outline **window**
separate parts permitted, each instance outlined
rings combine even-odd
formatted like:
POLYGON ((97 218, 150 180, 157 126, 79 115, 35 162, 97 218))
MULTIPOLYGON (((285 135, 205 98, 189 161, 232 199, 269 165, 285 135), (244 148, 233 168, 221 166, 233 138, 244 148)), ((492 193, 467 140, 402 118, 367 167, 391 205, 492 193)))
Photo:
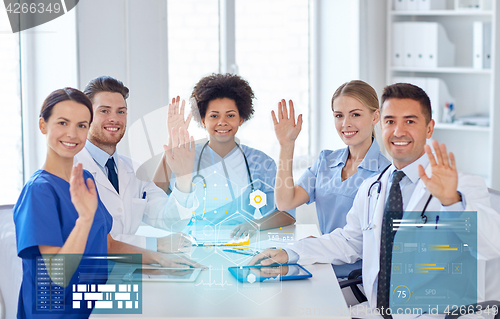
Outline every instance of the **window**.
MULTIPOLYGON (((238 74, 249 82, 256 96, 254 101, 255 113, 253 118, 242 126, 237 135, 242 143, 263 151, 275 159, 279 156, 279 146, 275 136, 270 110, 277 110, 277 104, 282 98, 293 100, 296 108, 296 115, 302 113, 304 117, 303 127, 296 144, 295 156, 308 155, 309 128, 308 124, 309 92, 309 3, 303 0, 275 0, 271 1, 261 0, 235 0, 235 40, 227 43, 235 49, 238 74)), ((168 0, 169 92, 171 97, 179 95, 187 101, 193 88, 200 78, 215 72, 220 72, 219 65, 220 54, 219 49, 219 33, 220 17, 225 17, 219 10, 224 10, 217 0, 200 1, 194 0, 168 0)), ((206 137, 206 132, 193 123, 190 127, 190 132, 197 139, 206 137)))
MULTIPOLYGON (((168 45, 169 77, 169 94, 171 98, 178 95, 183 99, 188 101, 195 84, 203 77, 219 71, 219 5, 218 0, 169 0, 167 9, 168 19, 168 45)), ((207 135, 204 130, 196 125, 193 121, 189 129, 191 134, 197 139, 203 138, 207 135)))
POLYGON ((23 185, 22 133, 20 78, 19 33, 12 33, 6 10, 0 10, 0 95, 2 98, 1 113, 2 117, 2 123, 0 126, 0 176, 2 176, 2 181, 0 184, 0 205, 7 204, 12 204, 16 202, 23 185))

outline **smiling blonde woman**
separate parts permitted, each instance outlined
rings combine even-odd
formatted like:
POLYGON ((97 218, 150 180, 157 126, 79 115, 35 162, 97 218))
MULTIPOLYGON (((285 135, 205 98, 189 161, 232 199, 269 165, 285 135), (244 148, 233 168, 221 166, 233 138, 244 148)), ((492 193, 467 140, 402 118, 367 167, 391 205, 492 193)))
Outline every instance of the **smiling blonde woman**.
MULTIPOLYGON (((374 125, 378 123, 380 117, 379 104, 376 92, 370 85, 362 81, 355 80, 343 84, 336 90, 332 98, 332 108, 335 127, 340 137, 347 147, 339 150, 323 150, 313 165, 307 169, 298 182, 294 184, 292 172, 293 151, 296 139, 301 130, 302 114, 295 120, 293 102, 289 100, 289 111, 283 99, 278 106, 278 114, 272 111, 276 135, 281 147, 276 189, 276 200, 278 209, 283 210, 293 209, 305 203, 310 204, 316 201, 316 206, 319 224, 322 235, 346 225, 346 216, 351 207, 359 187, 364 180, 378 173, 391 164, 383 155, 374 137, 374 125)), ((351 270, 361 268, 361 261, 353 265, 333 266, 338 277, 347 276, 351 270)))

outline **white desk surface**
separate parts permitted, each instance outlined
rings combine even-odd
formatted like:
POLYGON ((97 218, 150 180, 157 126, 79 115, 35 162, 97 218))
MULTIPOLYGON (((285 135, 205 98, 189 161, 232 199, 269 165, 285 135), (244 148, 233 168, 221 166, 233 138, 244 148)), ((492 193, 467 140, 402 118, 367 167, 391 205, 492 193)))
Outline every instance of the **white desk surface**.
MULTIPOLYGON (((209 266, 210 270, 203 270, 194 283, 142 282, 143 296, 142 315, 111 315, 93 314, 91 318, 200 318, 276 318, 299 317, 325 317, 350 318, 347 306, 332 268, 330 264, 319 264, 304 266, 314 276, 308 279, 287 281, 256 283, 251 284, 238 282, 227 270, 228 266, 245 265, 250 260, 249 256, 231 253, 225 253, 219 248, 210 248, 196 247, 191 254, 191 258, 202 264, 209 266)), ((290 239, 292 233, 295 240, 312 235, 319 235, 316 225, 293 225, 285 227, 261 232, 261 246, 283 246, 287 244, 267 240, 270 236, 290 239)), ((149 226, 141 226, 140 232, 146 233, 150 236, 164 236, 162 232, 153 233, 149 226)))

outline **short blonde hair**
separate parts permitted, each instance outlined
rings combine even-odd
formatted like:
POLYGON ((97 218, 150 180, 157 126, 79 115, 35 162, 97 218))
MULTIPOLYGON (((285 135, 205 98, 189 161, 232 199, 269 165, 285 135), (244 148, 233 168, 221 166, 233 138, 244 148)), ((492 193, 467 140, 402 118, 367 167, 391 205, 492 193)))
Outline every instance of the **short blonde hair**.
MULTIPOLYGON (((379 102, 376 91, 367 83, 363 81, 359 80, 353 80, 343 84, 337 89, 333 95, 331 103, 332 110, 333 112, 334 100, 342 96, 348 96, 354 98, 360 102, 369 109, 372 113, 379 109, 379 102)), ((372 128, 372 136, 375 137, 375 132, 372 128)))

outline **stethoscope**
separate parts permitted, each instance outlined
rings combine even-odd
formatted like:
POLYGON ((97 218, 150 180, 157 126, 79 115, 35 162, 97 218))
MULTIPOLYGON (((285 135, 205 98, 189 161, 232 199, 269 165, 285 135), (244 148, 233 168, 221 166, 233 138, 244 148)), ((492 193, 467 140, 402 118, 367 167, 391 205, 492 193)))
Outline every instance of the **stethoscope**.
MULTIPOLYGON (((378 201, 380 194, 382 186, 381 178, 386 171, 388 170, 391 165, 388 165, 379 175, 376 181, 371 184, 368 190, 368 207, 367 220, 367 224, 362 230, 364 231, 373 229, 372 222, 374 221, 370 219, 371 199, 373 192, 372 192, 374 185, 376 188, 377 194, 376 201, 378 201)), ((421 222, 422 224, 426 224, 428 218, 425 212, 427 208, 429 203, 433 196, 431 194, 428 199, 422 211, 421 216, 421 222)), ((423 226, 416 226, 417 228, 421 228, 423 226)))
MULTIPOLYGON (((207 141, 204 145, 200 153, 198 161, 197 169, 197 173, 192 179, 192 185, 196 184, 194 182, 196 178, 201 178, 203 182, 204 194, 204 198, 206 199, 207 197, 207 185, 206 181, 204 177, 200 172, 201 162, 202 156, 205 149, 209 143, 209 141, 207 141)), ((239 144, 235 142, 236 145, 242 154, 243 155, 247 171, 252 192, 254 192, 253 180, 252 179, 248 162, 247 158, 239 144)), ((203 211, 201 218, 202 219, 204 219, 204 217, 206 210, 206 200, 204 200, 204 204, 203 211)), ((234 195, 231 187, 230 190, 234 201, 234 195)), ((228 179, 227 175, 225 179, 228 179)), ((229 179, 228 181, 228 186, 229 184, 229 179)))

